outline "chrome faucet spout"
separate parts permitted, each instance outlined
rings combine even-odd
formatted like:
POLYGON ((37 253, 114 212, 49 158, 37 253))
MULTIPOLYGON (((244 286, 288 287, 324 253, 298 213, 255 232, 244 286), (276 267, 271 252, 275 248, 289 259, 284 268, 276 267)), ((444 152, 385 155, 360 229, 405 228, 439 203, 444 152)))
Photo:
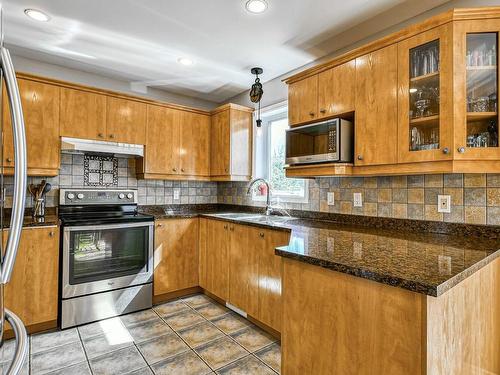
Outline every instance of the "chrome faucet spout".
POLYGON ((266 201, 266 216, 270 215, 272 211, 270 200, 270 187, 269 182, 262 178, 258 178, 253 180, 252 180, 249 185, 247 192, 247 194, 250 194, 254 185, 259 182, 263 183, 265 184, 267 188, 266 201))

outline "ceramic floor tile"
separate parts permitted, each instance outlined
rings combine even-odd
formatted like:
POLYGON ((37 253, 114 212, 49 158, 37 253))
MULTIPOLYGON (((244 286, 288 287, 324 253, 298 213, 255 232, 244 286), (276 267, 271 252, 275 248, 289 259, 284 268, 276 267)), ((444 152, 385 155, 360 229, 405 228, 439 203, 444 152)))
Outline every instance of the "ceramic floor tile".
POLYGON ((211 320, 217 327, 227 334, 230 334, 251 325, 247 320, 233 313, 227 314, 217 318, 211 320))
POLYGON ((232 334, 231 333, 231 337, 246 349, 251 352, 256 351, 272 343, 277 340, 272 336, 255 326, 250 326, 243 329, 232 334))
POLYGON ((148 321, 157 319, 158 315, 151 309, 146 309, 148 310, 145 310, 129 314, 120 316, 120 318, 123 323, 126 327, 140 323, 143 323, 148 321))
POLYGON ((134 326, 128 327, 128 330, 131 335, 136 343, 144 341, 160 336, 173 332, 164 321, 159 318, 149 321, 145 323, 141 323, 134 326))
POLYGON ((77 328, 79 332, 82 339, 107 333, 125 329, 124 325, 119 317, 112 318, 96 322, 80 326, 77 328))
POLYGON ((109 332, 103 335, 89 337, 82 340, 86 353, 89 359, 94 358, 107 353, 129 346, 133 345, 133 339, 127 329, 121 329, 114 332, 109 332))
POLYGON ((276 373, 258 359, 252 355, 248 355, 248 356, 228 365, 221 369, 217 371, 217 374, 224 375, 275 375, 276 373))
POLYGON ((281 348, 278 342, 273 344, 258 351, 254 354, 258 357, 277 372, 280 373, 281 367, 281 348))
POLYGON ((67 375, 71 374, 78 375, 91 375, 91 372, 88 364, 86 361, 81 363, 67 367, 48 373, 47 375, 67 375))
POLYGON ((190 348, 174 333, 172 333, 138 344, 137 345, 140 351, 146 360, 150 365, 159 361, 188 350, 190 348))
POLYGON ((122 375, 148 366, 135 346, 125 348, 115 351, 90 360, 90 366, 94 375, 122 375))
POLYGON ((31 336, 31 353, 33 354, 47 350, 55 347, 60 346, 79 341, 79 337, 78 332, 76 328, 70 328, 72 329, 67 329, 53 332, 37 334, 31 336))
POLYGON ((197 307, 196 309, 201 315, 207 319, 211 319, 216 318, 225 314, 229 313, 230 311, 229 309, 219 304, 215 303, 209 303, 209 304, 201 307, 197 307))
POLYGON ((164 361, 158 362, 151 367, 156 375, 202 375, 211 374, 212 370, 191 350, 172 357, 164 361))
POLYGON ((190 296, 183 299, 183 301, 191 307, 196 308, 214 301, 210 298, 203 294, 198 294, 196 295, 190 296))
POLYGON ((10 362, 13 358, 14 355, 16 342, 12 339, 5 341, 1 348, 0 349, 0 363, 6 362, 10 362))
POLYGON ((195 349, 198 354, 207 362, 212 369, 216 370, 247 355, 247 351, 228 337, 224 337, 210 342, 195 349))
POLYGON ((153 309, 162 317, 167 317, 178 313, 182 311, 190 310, 190 307, 180 300, 178 300, 155 306, 153 309))
POLYGON ((209 322, 204 322, 177 332, 191 347, 196 347, 221 337, 225 335, 219 329, 209 322))
POLYGON ((153 375, 153 373, 149 367, 145 367, 140 369, 139 369, 126 374, 124 375, 153 375))
MULTIPOLYGON (((28 361, 25 361, 22 368, 18 375, 29 375, 29 366, 28 361)), ((0 374, 7 374, 10 364, 10 362, 4 362, 0 367, 0 374)))
POLYGON ((31 374, 34 375, 43 374, 76 364, 85 361, 86 359, 82 345, 79 341, 74 343, 68 344, 63 346, 59 346, 49 350, 32 355, 31 360, 31 374))
POLYGON ((165 318, 165 320, 173 329, 177 331, 195 325, 206 320, 194 310, 186 310, 188 311, 183 311, 179 313, 165 318))

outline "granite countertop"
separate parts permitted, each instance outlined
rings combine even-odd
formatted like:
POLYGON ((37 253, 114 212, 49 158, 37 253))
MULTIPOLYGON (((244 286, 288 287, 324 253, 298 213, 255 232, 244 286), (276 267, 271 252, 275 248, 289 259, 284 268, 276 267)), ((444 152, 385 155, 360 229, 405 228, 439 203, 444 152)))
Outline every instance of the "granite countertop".
MULTIPOLYGON (((38 218, 34 218, 31 214, 31 209, 29 208, 26 209, 25 214, 23 218, 23 228, 30 227, 34 227, 55 226, 59 225, 59 219, 55 208, 51 207, 46 209, 46 213, 44 217, 38 218)), ((11 212, 10 209, 5 209, 4 213, 3 222, 3 228, 10 228, 10 216, 11 212)))
POLYGON ((250 215, 241 214, 242 220, 235 213, 211 213, 200 216, 260 227, 291 231, 290 244, 276 248, 277 255, 363 278, 435 297, 439 296, 500 256, 500 239, 496 238, 460 236, 420 231, 403 231, 399 229, 384 229, 327 221, 295 218, 289 219, 266 220, 258 222, 251 220, 250 215))

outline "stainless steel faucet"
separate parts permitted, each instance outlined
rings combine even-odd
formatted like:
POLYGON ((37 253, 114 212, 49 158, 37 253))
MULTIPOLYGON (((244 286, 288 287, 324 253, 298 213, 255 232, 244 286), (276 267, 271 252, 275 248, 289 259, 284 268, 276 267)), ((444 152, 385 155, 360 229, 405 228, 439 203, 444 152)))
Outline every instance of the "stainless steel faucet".
POLYGON ((265 184, 267 188, 266 205, 266 216, 270 215, 272 211, 270 200, 270 186, 268 182, 264 179, 262 178, 258 178, 251 181, 247 191, 247 194, 251 194, 251 191, 253 187, 257 182, 261 182, 265 184))

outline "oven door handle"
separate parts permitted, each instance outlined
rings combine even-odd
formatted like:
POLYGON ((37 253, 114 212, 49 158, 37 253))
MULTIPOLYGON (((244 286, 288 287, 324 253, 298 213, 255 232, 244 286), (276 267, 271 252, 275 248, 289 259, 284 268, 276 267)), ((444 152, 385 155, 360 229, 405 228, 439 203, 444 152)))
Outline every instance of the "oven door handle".
POLYGON ((14 155, 14 186, 13 193, 12 212, 10 222, 10 228, 1 269, 0 281, 3 285, 9 282, 13 271, 22 229, 26 196, 27 170, 26 141, 24 120, 21 101, 16 76, 9 51, 5 47, 0 47, 1 66, 3 70, 5 79, 7 95, 9 99, 13 137, 14 155))
POLYGON ((87 231, 99 230, 114 229, 132 228, 137 227, 154 227, 154 221, 146 221, 148 222, 124 223, 108 224, 90 225, 68 226, 64 226, 63 232, 87 231))

